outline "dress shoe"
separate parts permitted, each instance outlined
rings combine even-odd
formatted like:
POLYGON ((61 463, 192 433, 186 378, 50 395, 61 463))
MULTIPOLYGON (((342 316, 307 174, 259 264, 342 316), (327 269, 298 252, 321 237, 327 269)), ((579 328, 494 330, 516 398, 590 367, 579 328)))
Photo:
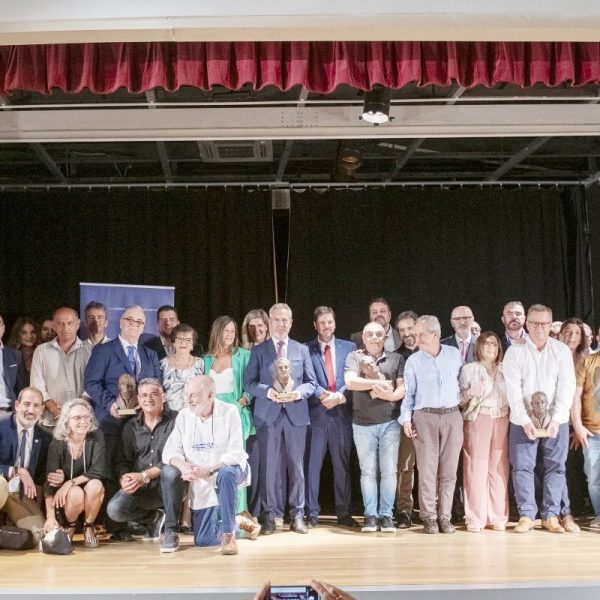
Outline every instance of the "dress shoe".
POLYGON ((553 533, 565 533, 565 529, 561 525, 557 517, 553 516, 546 519, 542 519, 542 528, 547 530, 553 533))
POLYGON ((565 516, 561 519, 560 523, 566 532, 571 533, 580 533, 580 528, 575 522, 573 516, 570 514, 565 516))
POLYGON ((337 519, 337 524, 344 527, 355 528, 361 527, 360 526, 360 525, 352 516, 348 515, 344 516, 337 519))
POLYGON ((319 521, 317 516, 309 516, 307 520, 306 519, 306 523, 309 529, 317 528, 319 521))
POLYGON ((513 530, 516 533, 525 533, 530 531, 534 529, 535 523, 533 520, 523 515, 519 520, 517 524, 513 530))
POLYGON ((437 520, 433 519, 426 519, 425 518, 424 523, 423 533, 428 534, 437 534, 439 533, 439 529, 438 525, 437 520))
POLYGON ((238 549, 237 544, 234 533, 225 533, 222 535, 221 548, 221 553, 224 555, 234 555, 238 554, 238 549))
POLYGON ((449 518, 445 517, 440 517, 438 520, 439 530, 444 534, 452 534, 456 532, 455 526, 451 523, 449 518))
POLYGON ((265 521, 262 526, 261 531, 262 535, 272 535, 275 531, 275 523, 271 521, 265 521))
POLYGON ((250 540, 256 540, 261 530, 261 526, 256 519, 251 516, 247 511, 245 511, 236 515, 236 522, 238 526, 246 535, 250 540))
POLYGON ((293 531, 297 533, 304 534, 308 534, 308 528, 303 517, 298 516, 294 518, 293 522, 290 525, 290 531, 293 531))
POLYGON ((412 523, 411 515, 406 511, 400 511, 397 517, 397 527, 402 529, 411 527, 412 523))

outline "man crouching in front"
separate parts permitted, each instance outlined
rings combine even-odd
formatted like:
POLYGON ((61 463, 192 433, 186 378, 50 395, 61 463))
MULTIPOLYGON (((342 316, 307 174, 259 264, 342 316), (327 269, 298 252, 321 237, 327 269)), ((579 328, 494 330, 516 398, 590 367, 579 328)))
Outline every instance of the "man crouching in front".
MULTIPOLYGON (((187 405, 177 416, 174 428, 163 450, 163 461, 167 468, 175 468, 179 470, 182 479, 189 482, 192 517, 195 544, 202 546, 221 545, 221 552, 226 555, 237 554, 238 550, 235 536, 237 487, 244 482, 248 474, 247 455, 243 448, 242 428, 238 409, 215 398, 215 385, 208 376, 197 376, 188 382, 185 394, 187 405)), ((176 532, 166 530, 161 549, 164 553, 178 550, 178 541, 176 532)), ((242 530, 251 524, 238 523, 242 530)), ((165 477, 164 482, 171 481, 172 477, 165 477)))

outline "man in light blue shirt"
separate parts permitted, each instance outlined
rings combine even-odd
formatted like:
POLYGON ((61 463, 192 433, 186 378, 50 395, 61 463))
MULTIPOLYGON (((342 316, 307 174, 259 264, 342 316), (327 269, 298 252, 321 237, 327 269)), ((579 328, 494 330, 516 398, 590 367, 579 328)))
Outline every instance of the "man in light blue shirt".
POLYGON ((454 533, 455 529, 450 521, 453 496, 456 482, 458 462, 463 442, 463 422, 459 407, 459 393, 458 376, 463 361, 458 349, 440 344, 441 328, 436 316, 425 315, 416 320, 416 334, 419 351, 409 357, 404 370, 406 393, 399 420, 403 427, 405 435, 414 440, 419 474, 419 491, 420 513, 425 533, 454 533))

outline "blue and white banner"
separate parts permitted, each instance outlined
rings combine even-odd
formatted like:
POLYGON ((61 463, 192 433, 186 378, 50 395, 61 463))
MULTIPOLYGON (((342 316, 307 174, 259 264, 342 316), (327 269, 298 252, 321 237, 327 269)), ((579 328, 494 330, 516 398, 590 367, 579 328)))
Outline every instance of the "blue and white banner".
POLYGON ((100 302, 106 306, 108 325, 106 332, 109 338, 113 339, 118 336, 120 330, 119 323, 120 317, 126 307, 137 304, 144 308, 146 315, 146 324, 144 328, 144 338, 149 334, 158 335, 158 331, 156 315, 158 308, 163 305, 174 305, 175 287, 93 283, 80 283, 80 299, 81 335, 83 339, 87 338, 87 331, 85 325, 85 306, 91 301, 100 302))

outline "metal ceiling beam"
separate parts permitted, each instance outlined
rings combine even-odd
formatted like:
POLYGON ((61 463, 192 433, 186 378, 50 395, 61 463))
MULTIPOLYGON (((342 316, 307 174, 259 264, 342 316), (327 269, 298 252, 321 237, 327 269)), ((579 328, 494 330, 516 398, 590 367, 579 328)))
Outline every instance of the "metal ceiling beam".
POLYGON ((535 139, 514 155, 486 178, 485 181, 491 182, 497 180, 509 171, 552 139, 552 135, 547 137, 544 137, 535 139))
MULTIPOLYGON (((293 140, 286 140, 283 151, 280 158, 278 165, 275 181, 279 182, 282 181, 289 158, 290 157, 293 144, 293 140)), ((309 93, 308 89, 303 86, 300 93, 299 98, 299 106, 307 100, 309 93)))
MULTIPOLYGON (((148 110, 144 109, 88 109, 71 111, 58 109, 27 111, 12 110, 0 112, 0 143, 22 143, 187 140, 346 139, 479 137, 503 136, 510 137, 566 136, 600 136, 600 104, 493 105, 457 106, 394 106, 394 122, 376 128, 358 119, 356 107, 286 107, 190 109, 182 108, 148 110)), ((511 167, 532 151, 525 149, 502 168, 511 167)), ((536 140, 535 149, 543 145, 536 140)))
MULTIPOLYGON (((157 151, 165 179, 169 183, 173 181, 173 175, 165 142, 161 141, 156 142, 157 151)), ((145 93, 148 103, 148 109, 155 109, 156 99, 156 95, 154 90, 150 90, 145 93)))
MULTIPOLYGON (((39 143, 30 143, 29 146, 52 174, 59 183, 66 183, 67 179, 64 175, 59 167, 42 145, 39 143)), ((10 100, 3 95, 0 95, 0 105, 6 107, 12 106, 10 100)))

